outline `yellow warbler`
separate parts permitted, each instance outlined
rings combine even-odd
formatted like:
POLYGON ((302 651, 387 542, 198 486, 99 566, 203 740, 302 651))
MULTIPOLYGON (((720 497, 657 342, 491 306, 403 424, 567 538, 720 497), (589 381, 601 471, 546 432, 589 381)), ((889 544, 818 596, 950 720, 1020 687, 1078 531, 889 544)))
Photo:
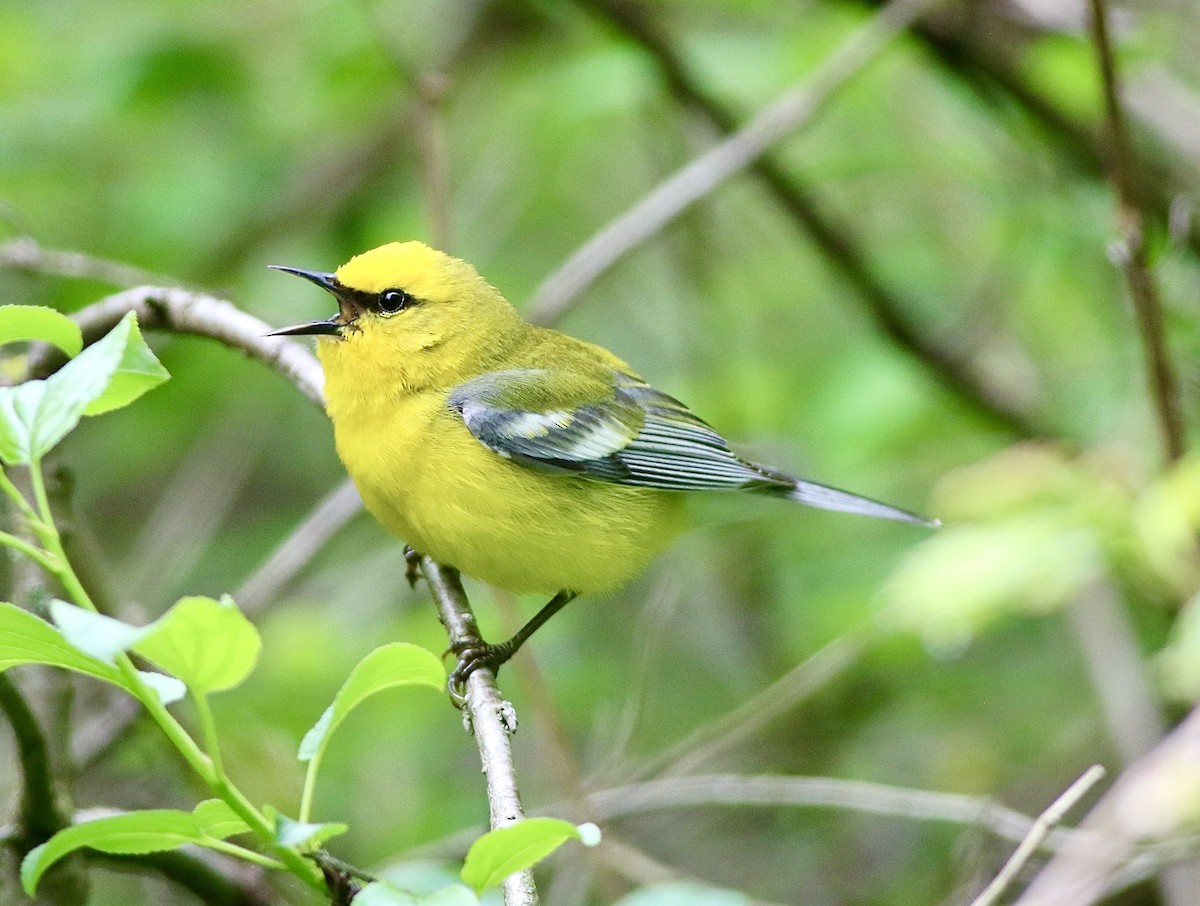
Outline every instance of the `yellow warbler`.
POLYGON ((276 335, 319 335, 317 351, 325 373, 325 392, 338 452, 370 512, 410 547, 466 574, 513 592, 542 591, 555 597, 510 641, 461 653, 453 681, 461 681, 478 666, 498 667, 549 617, 577 594, 616 586, 639 572, 683 527, 682 492, 741 490, 761 493, 817 507, 923 524, 928 521, 890 506, 801 479, 737 457, 724 438, 675 399, 652 387, 607 349, 525 322, 505 298, 468 264, 418 242, 391 243, 356 256, 332 273, 277 267, 321 286, 337 299, 339 310, 333 317, 275 331, 276 335))

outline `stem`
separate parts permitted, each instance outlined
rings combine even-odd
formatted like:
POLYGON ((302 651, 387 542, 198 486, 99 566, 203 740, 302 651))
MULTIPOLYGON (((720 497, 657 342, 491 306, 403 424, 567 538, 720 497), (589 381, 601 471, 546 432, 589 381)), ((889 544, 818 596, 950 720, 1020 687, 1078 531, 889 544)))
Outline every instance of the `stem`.
POLYGON ((317 753, 309 762, 305 777, 298 817, 299 822, 308 823, 310 817, 315 790, 315 784, 321 758, 321 754, 317 753))
POLYGON ((57 575, 59 571, 59 564, 52 555, 32 545, 20 538, 7 532, 0 531, 0 544, 7 546, 24 554, 34 561, 46 571, 57 575))
MULTIPOLYGON (((315 867, 296 850, 277 844, 274 825, 225 776, 221 764, 215 727, 207 701, 201 694, 195 697, 209 754, 202 751, 190 734, 167 709, 154 689, 147 686, 128 654, 121 654, 114 660, 127 688, 141 704, 192 769, 252 830, 266 845, 275 851, 282 865, 314 889, 324 893, 326 887, 315 867)), ((77 605, 96 613, 97 608, 76 574, 63 548, 46 492, 40 461, 32 460, 29 467, 31 480, 37 511, 31 524, 47 548, 49 556, 58 560, 49 571, 57 577, 77 605)))
POLYGON ((194 699, 201 724, 207 754, 211 762, 215 777, 220 781, 226 780, 221 758, 218 738, 214 719, 205 694, 195 693, 194 699))
POLYGON ((206 848, 231 855, 248 862, 278 870, 287 870, 287 866, 283 862, 244 847, 221 840, 211 840, 202 844, 206 848))

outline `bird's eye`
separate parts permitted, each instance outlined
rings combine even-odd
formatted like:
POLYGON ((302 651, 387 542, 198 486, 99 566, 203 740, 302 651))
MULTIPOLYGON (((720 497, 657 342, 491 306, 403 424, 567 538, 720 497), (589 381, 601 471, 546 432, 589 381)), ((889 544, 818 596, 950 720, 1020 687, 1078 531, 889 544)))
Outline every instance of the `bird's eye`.
POLYGON ((402 310, 412 304, 413 300, 412 296, 404 290, 395 289, 382 292, 379 298, 379 309, 384 314, 393 314, 402 310))

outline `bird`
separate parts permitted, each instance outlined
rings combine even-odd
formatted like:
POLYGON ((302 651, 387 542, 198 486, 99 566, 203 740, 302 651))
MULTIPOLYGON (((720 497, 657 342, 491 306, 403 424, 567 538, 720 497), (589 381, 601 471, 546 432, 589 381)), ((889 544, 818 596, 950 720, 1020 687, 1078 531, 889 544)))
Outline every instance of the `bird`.
POLYGON ((929 526, 937 523, 905 510, 788 474, 738 456, 724 437, 678 400, 657 389, 608 349, 529 322, 471 264, 416 241, 388 243, 355 256, 331 273, 272 264, 271 268, 308 280, 333 295, 339 309, 332 317, 275 330, 277 337, 314 335, 325 378, 326 409, 333 425, 336 450, 371 514, 412 550, 508 592, 550 594, 550 601, 508 641, 452 647, 459 659, 449 677, 452 693, 477 668, 499 669, 538 628, 577 595, 608 590, 633 578, 685 528, 684 497, 693 493, 738 491, 770 496, 814 507, 929 526))

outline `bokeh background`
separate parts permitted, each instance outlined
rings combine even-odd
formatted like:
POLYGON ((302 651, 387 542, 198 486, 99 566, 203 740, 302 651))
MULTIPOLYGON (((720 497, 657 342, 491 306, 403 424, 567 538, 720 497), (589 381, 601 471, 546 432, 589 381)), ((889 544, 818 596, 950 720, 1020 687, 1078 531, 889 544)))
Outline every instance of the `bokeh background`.
MULTIPOLYGON (((753 169, 730 179, 586 288, 557 326, 610 348, 762 461, 944 519, 940 531, 726 497, 697 506, 699 525, 624 591, 571 604, 500 677, 523 722, 514 745, 528 809, 602 824, 608 842, 598 850, 564 849, 537 873, 548 904, 705 902, 700 891, 653 887, 676 879, 725 890, 712 903, 913 904, 969 902, 1014 846, 977 824, 788 804, 714 805, 702 792, 674 807, 638 810, 636 790, 609 797, 610 815, 585 796, 656 778, 702 774, 836 777, 975 797, 1036 815, 1092 762, 1118 773, 1184 713, 1197 690, 1194 533, 1200 482, 1187 459, 1168 481, 1142 341, 1119 264, 1124 225, 1106 169, 1102 87, 1084 3, 981 0, 933 4, 753 169)), ((125 282, 171 282, 217 294, 277 326, 328 315, 329 299, 265 265, 331 269, 355 253, 393 239, 420 238, 470 260, 520 308, 586 238, 791 87, 803 83, 878 12, 876 4, 825 0, 728 0, 724 2, 301 0, 290 3, 10 0, 0 6, 0 301, 79 310, 121 286, 59 275, 31 250, 75 250, 149 271, 125 282)), ((181 595, 261 590, 261 566, 344 478, 325 417, 262 365, 200 338, 151 338, 173 379, 128 410, 84 424, 56 461, 73 476, 75 547, 91 584, 125 620, 150 621, 181 595)), ((426 587, 406 587, 401 544, 359 514, 280 587, 243 601, 265 638, 260 668, 247 684, 214 700, 232 772, 255 799, 295 810, 302 775, 294 750, 354 663, 375 645, 398 639, 445 647, 426 587)), ((352 827, 333 847, 338 856, 421 887, 454 867, 487 816, 476 751, 446 701, 416 691, 380 697, 352 717, 331 748, 316 814, 352 827)), ((1196 408, 1200 232, 1192 212, 1200 163, 1200 9, 1185 0, 1143 0, 1111 11, 1150 254, 1185 426, 1196 408)), ((190 807, 198 794, 150 726, 126 725, 103 691, 81 683, 75 699, 76 807, 190 807)), ((93 903, 197 902, 155 874, 98 867, 91 875, 93 903)), ((486 637, 506 635, 541 603, 468 584, 486 637)), ((19 779, 6 734, 0 730, 0 804, 15 802, 19 779)), ((1150 879, 1115 892, 1113 903, 1181 902, 1150 879)), ((21 902, 7 875, 0 900, 21 902)))

